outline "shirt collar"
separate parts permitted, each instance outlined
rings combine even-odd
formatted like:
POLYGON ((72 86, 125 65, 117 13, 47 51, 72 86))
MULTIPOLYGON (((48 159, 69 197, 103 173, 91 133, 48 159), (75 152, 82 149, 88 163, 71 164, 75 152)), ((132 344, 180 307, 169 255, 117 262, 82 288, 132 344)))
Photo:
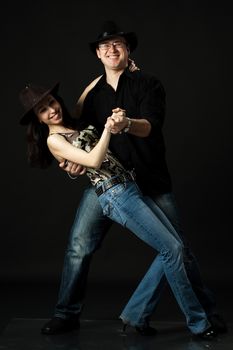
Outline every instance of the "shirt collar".
MULTIPOLYGON (((128 76, 127 77, 134 80, 135 79, 137 74, 134 73, 136 72, 131 72, 129 69, 129 67, 126 67, 126 68, 122 74, 121 74, 120 78, 121 80, 124 76, 128 76)), ((104 86, 102 85, 106 84, 106 73, 103 74, 103 75, 97 83, 96 86, 104 86)))

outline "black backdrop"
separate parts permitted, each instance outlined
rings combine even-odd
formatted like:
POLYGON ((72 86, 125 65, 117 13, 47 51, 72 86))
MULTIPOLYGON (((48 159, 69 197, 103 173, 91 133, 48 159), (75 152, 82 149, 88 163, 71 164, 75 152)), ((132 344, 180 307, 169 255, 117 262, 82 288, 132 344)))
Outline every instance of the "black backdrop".
MULTIPOLYGON (((18 93, 27 81, 45 85, 60 79, 62 84, 60 91, 71 109, 87 83, 102 72, 102 66, 88 48, 88 42, 96 39, 101 21, 114 18, 126 31, 134 31, 138 34, 139 46, 132 56, 140 67, 161 79, 167 92, 167 113, 164 131, 167 148, 167 158, 185 231, 200 262, 204 277, 220 284, 232 282, 232 214, 232 103, 233 21, 231 1, 198 1, 190 0, 176 1, 160 0, 136 2, 124 0, 112 1, 42 0, 38 1, 23 0, 16 2, 8 2, 1 6, 1 153, 1 197, 0 280, 59 280, 69 230, 84 187, 87 181, 84 177, 73 182, 54 164, 49 170, 29 169, 26 160, 25 130, 17 123, 22 112, 18 100, 18 93)), ((115 224, 104 241, 102 248, 95 254, 90 273, 90 280, 133 281, 140 277, 154 256, 154 252, 128 232, 115 224)))

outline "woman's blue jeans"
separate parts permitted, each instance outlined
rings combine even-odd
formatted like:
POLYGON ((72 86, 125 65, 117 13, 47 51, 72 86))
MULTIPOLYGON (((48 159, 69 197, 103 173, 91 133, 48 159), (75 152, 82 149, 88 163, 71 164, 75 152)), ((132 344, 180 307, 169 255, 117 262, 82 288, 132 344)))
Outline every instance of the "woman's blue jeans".
MULTIPOLYGON (((185 316, 189 329, 194 333, 198 333, 202 332, 210 326, 205 312, 198 300, 193 290, 186 273, 184 262, 184 246, 181 239, 171 224, 161 210, 157 206, 157 214, 150 209, 134 181, 126 181, 125 182, 114 186, 102 194, 99 198, 104 214, 110 218, 133 232, 136 236, 159 252, 157 259, 162 266, 168 282, 179 305, 185 316)), ((139 320, 134 318, 134 308, 129 315, 124 310, 120 317, 125 322, 136 326, 139 320), (126 318, 125 315, 130 316, 126 318)), ((155 265, 151 279, 151 283, 155 283, 157 276, 157 270, 155 265)), ((139 300, 135 300, 135 295, 133 296, 135 308, 140 307, 139 300)), ((143 287, 142 294, 146 292, 143 287)))
MULTIPOLYGON (((101 245, 102 240, 113 222, 104 216, 103 212, 93 186, 90 186, 85 190, 81 201, 71 230, 64 261, 63 270, 58 299, 54 316, 60 317, 66 319, 74 319, 79 318, 81 312, 86 290, 86 285, 89 267, 93 254, 101 245)), ((123 311, 121 316, 132 325, 141 325, 145 324, 158 303, 161 293, 166 284, 166 280, 160 256, 158 255, 153 262, 151 266, 123 311)), ((198 266, 193 256, 188 248, 190 258, 185 261, 187 273, 197 296, 200 302, 208 315, 215 313, 215 303, 209 291, 203 286, 198 266)), ((151 209, 157 211, 157 204, 165 213, 175 227, 178 223, 177 214, 175 202, 172 194, 168 193, 152 197, 144 197, 151 209)))

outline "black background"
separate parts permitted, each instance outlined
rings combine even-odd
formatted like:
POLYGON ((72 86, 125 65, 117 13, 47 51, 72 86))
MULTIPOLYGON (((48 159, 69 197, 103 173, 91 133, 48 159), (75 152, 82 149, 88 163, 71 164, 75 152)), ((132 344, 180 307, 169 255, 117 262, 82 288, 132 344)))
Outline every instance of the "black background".
MULTIPOLYGON (((123 0, 113 1, 42 0, 38 1, 21 0, 17 2, 8 2, 1 6, 1 177, 1 203, 0 274, 1 281, 59 281, 68 234, 82 193, 87 181, 85 177, 73 181, 54 164, 49 170, 30 169, 26 160, 25 129, 18 124, 22 111, 18 98, 19 90, 28 82, 45 85, 61 80, 60 92, 71 110, 85 86, 94 78, 102 73, 102 65, 89 49, 88 42, 96 39, 102 21, 112 19, 118 22, 125 31, 135 31, 139 39, 139 46, 131 56, 142 69, 155 75, 163 82, 167 93, 167 112, 164 132, 167 148, 167 159, 186 234, 200 263, 203 277, 218 284, 228 284, 232 283, 232 121, 232 107, 233 17, 231 1, 176 1, 160 0, 137 2, 123 0)), ((153 258, 155 252, 115 223, 99 251, 95 254, 89 277, 90 281, 134 282, 140 278, 153 258)))

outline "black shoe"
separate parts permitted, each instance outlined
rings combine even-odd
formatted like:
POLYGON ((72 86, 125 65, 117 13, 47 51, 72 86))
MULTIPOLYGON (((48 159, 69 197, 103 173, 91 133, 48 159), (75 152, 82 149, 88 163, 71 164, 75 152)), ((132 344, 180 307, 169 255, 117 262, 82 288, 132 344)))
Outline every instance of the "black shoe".
POLYGON ((195 334, 195 337, 198 337, 200 339, 207 340, 211 340, 215 339, 218 335, 218 333, 211 327, 208 328, 208 329, 201 333, 197 334, 195 334))
MULTIPOLYGON (((157 334, 157 330, 155 328, 151 327, 147 324, 148 325, 140 326, 135 326, 135 329, 140 335, 145 336, 155 336, 157 334)), ((127 328, 128 324, 123 324, 123 332, 127 331, 126 330, 126 326, 127 328)))
POLYGON ((43 334, 51 335, 60 334, 67 332, 69 332, 80 328, 80 325, 79 320, 68 320, 57 317, 54 317, 42 327, 41 332, 43 334))
POLYGON ((221 334, 229 332, 226 324, 224 320, 217 314, 214 315, 208 317, 208 321, 209 321, 212 327, 217 333, 221 333, 221 334))

